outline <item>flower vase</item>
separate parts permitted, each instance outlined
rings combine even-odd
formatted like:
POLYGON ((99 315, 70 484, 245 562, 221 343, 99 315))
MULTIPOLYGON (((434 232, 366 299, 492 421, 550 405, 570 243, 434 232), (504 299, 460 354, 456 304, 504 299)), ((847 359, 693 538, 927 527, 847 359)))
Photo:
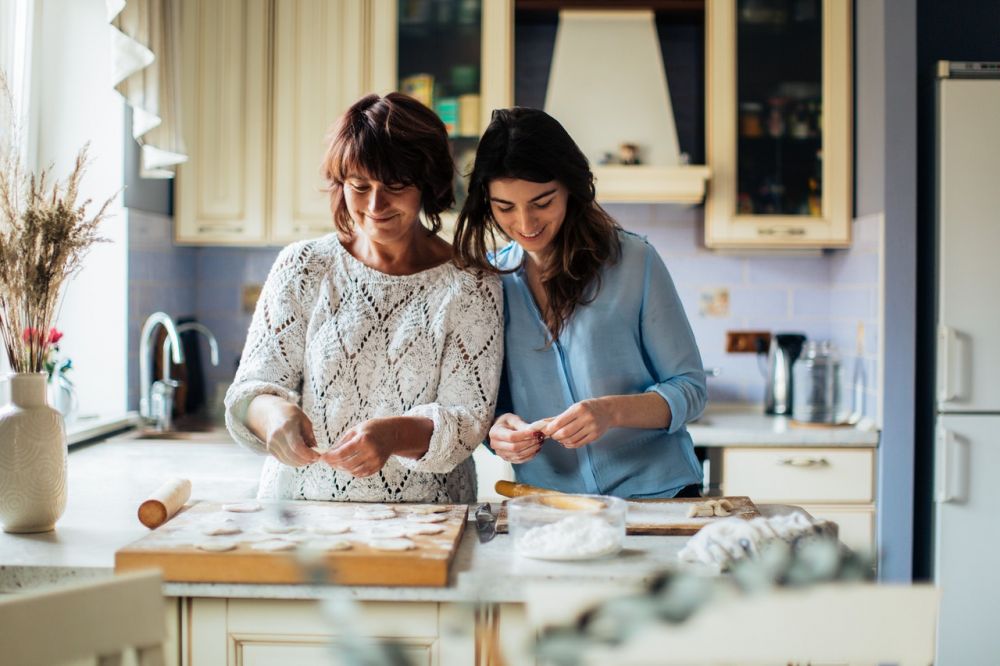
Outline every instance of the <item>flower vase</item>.
POLYGON ((0 408, 0 521, 5 532, 20 533, 50 532, 65 509, 67 495, 67 447, 64 421, 62 415, 46 403, 46 375, 42 373, 22 373, 9 376, 10 403, 0 408))

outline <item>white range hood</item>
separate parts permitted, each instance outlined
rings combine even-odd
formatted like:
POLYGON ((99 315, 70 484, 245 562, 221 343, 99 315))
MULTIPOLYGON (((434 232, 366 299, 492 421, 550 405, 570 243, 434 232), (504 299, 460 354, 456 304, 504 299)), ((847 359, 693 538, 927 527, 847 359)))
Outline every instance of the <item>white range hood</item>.
POLYGON ((652 202, 699 203, 703 200, 709 167, 682 164, 667 81, 661 56, 653 11, 644 10, 604 11, 580 10, 562 10, 560 18, 546 96, 545 110, 560 121, 577 142, 591 163, 597 180, 597 196, 601 202, 652 202), (619 146, 625 143, 637 144, 641 165, 600 165, 601 158, 607 153, 617 156, 619 146))

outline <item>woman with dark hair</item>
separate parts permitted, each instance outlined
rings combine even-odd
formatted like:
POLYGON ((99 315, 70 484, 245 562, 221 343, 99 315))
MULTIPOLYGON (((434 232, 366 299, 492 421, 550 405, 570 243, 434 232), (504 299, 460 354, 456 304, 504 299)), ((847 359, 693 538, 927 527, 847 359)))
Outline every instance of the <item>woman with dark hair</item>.
POLYGON ((409 96, 393 93, 382 97, 372 94, 356 102, 335 124, 323 165, 336 232, 315 240, 294 243, 283 250, 271 270, 258 301, 237 375, 226 397, 226 424, 237 442, 269 455, 264 465, 258 497, 291 499, 423 502, 472 502, 477 491, 471 454, 491 426, 502 358, 501 334, 502 296, 499 278, 479 270, 463 271, 454 266, 452 248, 437 236, 441 213, 453 203, 453 167, 444 125, 433 112, 409 96))
POLYGON ((496 271, 502 276, 504 294, 505 362, 495 422, 490 431, 490 446, 497 455, 514 464, 517 481, 568 492, 608 494, 624 497, 668 497, 697 495, 702 473, 684 424, 702 413, 707 393, 701 358, 681 303, 663 261, 649 242, 624 230, 595 202, 594 178, 585 157, 559 122, 538 109, 516 108, 496 111, 480 142, 471 176, 469 195, 458 221, 455 244, 458 265, 496 271), (493 255, 488 252, 487 239, 496 232, 512 241, 493 255))

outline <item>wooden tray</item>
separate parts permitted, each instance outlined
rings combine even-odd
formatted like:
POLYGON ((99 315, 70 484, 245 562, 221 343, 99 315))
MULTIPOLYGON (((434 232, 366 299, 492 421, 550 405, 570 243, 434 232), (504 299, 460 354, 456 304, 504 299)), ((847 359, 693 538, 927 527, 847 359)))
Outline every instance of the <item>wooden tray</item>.
MULTIPOLYGON (((749 520, 760 516, 758 509, 749 497, 742 496, 724 497, 633 500, 629 500, 629 512, 627 516, 626 533, 632 535, 654 535, 677 536, 693 535, 703 527, 720 518, 687 518, 689 505, 708 501, 725 499, 731 501, 733 508, 730 517, 737 517, 749 520)), ((496 529, 498 533, 506 533, 508 529, 506 501, 499 510, 496 529)))
MULTIPOLYGON (((251 549, 251 539, 263 539, 263 526, 276 516, 275 503, 261 502, 265 510, 253 513, 223 513, 220 503, 200 502, 188 508, 143 538, 117 551, 115 555, 115 572, 152 568, 160 569, 166 581, 179 582, 278 583, 319 583, 316 569, 309 574, 295 551, 268 552, 251 549), (224 518, 234 519, 244 531, 234 536, 206 537, 200 533, 205 523, 224 518), (207 552, 193 545, 203 539, 230 539, 239 543, 233 551, 207 552)), ((327 540, 346 538, 354 543, 350 550, 322 552, 318 558, 326 582, 344 585, 444 586, 448 584, 448 571, 466 524, 468 506, 448 504, 440 534, 409 537, 418 547, 404 551, 382 551, 373 549, 362 539, 360 530, 367 525, 414 525, 408 517, 427 505, 409 504, 388 505, 398 510, 400 517, 378 521, 360 521, 353 518, 356 503, 294 501, 280 504, 290 515, 290 524, 297 526, 292 538, 327 540), (331 536, 312 535, 307 528, 325 521, 350 522, 353 528, 346 534, 331 536)))

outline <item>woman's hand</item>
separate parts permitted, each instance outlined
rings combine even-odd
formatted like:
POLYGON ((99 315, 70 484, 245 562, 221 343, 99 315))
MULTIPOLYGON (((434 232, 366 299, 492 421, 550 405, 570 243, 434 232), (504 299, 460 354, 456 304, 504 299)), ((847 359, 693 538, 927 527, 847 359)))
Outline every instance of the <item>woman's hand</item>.
POLYGON ((533 429, 517 415, 508 413, 500 416, 489 431, 490 445, 494 452, 504 460, 516 464, 527 462, 537 455, 544 440, 544 436, 540 430, 533 429))
POLYGON ((582 447, 598 439, 613 425, 613 410, 609 401, 602 398, 582 400, 576 403, 549 421, 542 430, 544 434, 567 448, 573 449, 582 447))
POLYGON ((346 431, 331 449, 321 455, 321 459, 331 466, 359 478, 367 477, 375 474, 383 468, 389 457, 396 452, 397 426, 388 419, 374 418, 366 421, 346 431))
POLYGON ((265 444, 267 451, 283 464, 295 467, 300 467, 316 462, 319 458, 316 441, 311 421, 299 407, 279 397, 271 395, 256 396, 249 406, 247 413, 248 426, 265 444))

